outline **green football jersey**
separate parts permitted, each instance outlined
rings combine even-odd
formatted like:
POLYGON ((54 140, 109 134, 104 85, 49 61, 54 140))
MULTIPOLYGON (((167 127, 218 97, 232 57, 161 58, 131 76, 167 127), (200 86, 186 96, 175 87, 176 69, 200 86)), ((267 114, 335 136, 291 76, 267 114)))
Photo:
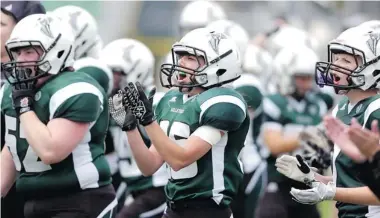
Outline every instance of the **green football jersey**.
POLYGON ((57 118, 62 118, 77 122, 82 122, 91 123, 90 128, 81 141, 67 158, 58 163, 49 165, 43 163, 32 148, 28 143, 18 117, 12 105, 11 91, 12 87, 8 84, 4 85, 1 90, 0 98, 2 112, 5 116, 6 128, 6 132, 5 141, 12 155, 16 169, 20 174, 16 182, 17 190, 25 196, 33 198, 45 194, 54 195, 54 193, 75 191, 107 185, 111 183, 111 177, 109 168, 104 156, 104 142, 106 133, 108 126, 108 108, 106 95, 95 80, 89 76, 85 74, 74 72, 63 72, 48 80, 35 94, 34 110, 40 121, 46 124, 51 120, 57 118))
POLYGON ((178 171, 173 170, 167 163, 167 170, 169 174, 169 181, 165 188, 167 199, 171 201, 177 201, 187 199, 213 199, 217 204, 226 206, 229 205, 232 199, 237 193, 238 187, 243 178, 243 174, 238 156, 244 145, 244 141, 249 127, 249 118, 247 114, 247 107, 242 96, 232 89, 218 87, 220 88, 213 88, 191 97, 182 93, 175 89, 170 90, 161 100, 156 107, 156 111, 157 120, 164 132, 174 141, 180 146, 184 143, 189 136, 198 128, 202 126, 210 126, 227 132, 223 136, 220 141, 216 144, 202 157, 188 166, 178 171))
POLYGON ((74 66, 75 70, 81 72, 83 72, 89 75, 94 78, 108 95, 111 93, 113 86, 113 75, 111 69, 104 63, 100 60, 95 59, 90 57, 86 57, 75 61, 74 66))
MULTIPOLYGON (((350 104, 347 98, 342 99, 338 105, 334 109, 332 113, 335 117, 339 118, 342 122, 348 125, 350 124, 352 118, 356 118, 360 124, 367 129, 371 129, 371 124, 373 120, 380 120, 380 94, 363 100, 354 105, 350 104)), ((337 145, 334 145, 333 166, 333 178, 337 187, 343 187, 345 188, 367 186, 357 178, 357 167, 356 163, 343 153, 342 153, 337 145)), ((380 206, 375 206, 355 205, 341 202, 337 202, 336 206, 339 212, 338 216, 341 218, 363 218, 370 214, 372 215, 367 217, 376 217, 380 216, 380 206)))
MULTIPOLYGON (((302 100, 298 101, 291 96, 285 96, 277 94, 267 96, 264 100, 264 105, 265 121, 262 127, 264 129, 278 129, 283 131, 284 135, 293 135, 303 130, 306 126, 319 124, 322 120, 322 116, 327 112, 327 108, 324 102, 316 96, 312 94, 306 95, 302 100)), ((283 182, 290 181, 286 177, 279 173, 277 171, 275 166, 276 156, 269 154, 268 160, 268 180, 272 182, 283 182)), ((260 135, 258 141, 259 144, 266 147, 262 135, 260 135)), ((297 149, 293 154, 299 152, 297 149)))

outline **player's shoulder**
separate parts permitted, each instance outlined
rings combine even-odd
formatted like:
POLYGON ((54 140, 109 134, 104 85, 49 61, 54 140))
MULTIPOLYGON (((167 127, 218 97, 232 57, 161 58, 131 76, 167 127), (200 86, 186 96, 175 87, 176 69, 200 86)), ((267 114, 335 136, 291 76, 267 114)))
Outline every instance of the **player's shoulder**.
POLYGON ((278 93, 274 93, 276 94, 272 94, 265 96, 264 101, 266 103, 270 102, 278 107, 283 108, 281 107, 286 107, 287 103, 288 105, 288 101, 286 97, 286 96, 283 95, 278 93))
POLYGON ((206 102, 211 102, 217 103, 220 101, 232 101, 238 104, 242 104, 239 102, 243 102, 244 105, 245 103, 244 98, 235 90, 231 88, 223 87, 216 87, 207 90, 203 92, 197 96, 197 102, 198 102, 200 106, 206 102))
POLYGON ((100 86, 97 81, 90 76, 86 74, 75 71, 67 71, 59 74, 53 78, 47 81, 45 85, 41 89, 42 92, 47 92, 52 95, 59 93, 64 94, 65 92, 67 96, 68 93, 76 94, 89 93, 97 94, 99 97, 103 96, 107 96, 103 90, 100 86))
POLYGON ((201 125, 209 125, 222 130, 231 131, 237 130, 247 117, 247 106, 242 96, 236 91, 234 89, 222 87, 216 87, 218 88, 213 88, 201 93, 197 98, 197 103, 199 104, 200 114, 199 120, 201 125))

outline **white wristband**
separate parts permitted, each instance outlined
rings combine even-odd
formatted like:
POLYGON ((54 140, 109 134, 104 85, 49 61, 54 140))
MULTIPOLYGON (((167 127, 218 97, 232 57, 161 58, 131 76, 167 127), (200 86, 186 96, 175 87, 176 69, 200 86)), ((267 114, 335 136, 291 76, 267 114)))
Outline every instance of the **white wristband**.
POLYGON ((216 144, 220 141, 222 137, 222 133, 220 132, 225 132, 226 135, 226 132, 210 126, 202 126, 198 128, 192 133, 192 135, 200 137, 202 139, 212 145, 212 146, 216 144))

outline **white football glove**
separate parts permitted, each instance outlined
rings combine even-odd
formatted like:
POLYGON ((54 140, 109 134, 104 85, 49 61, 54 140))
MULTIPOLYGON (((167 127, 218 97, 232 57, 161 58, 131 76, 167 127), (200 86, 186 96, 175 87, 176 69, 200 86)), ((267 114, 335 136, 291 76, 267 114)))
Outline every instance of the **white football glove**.
POLYGON ((314 171, 318 169, 312 168, 310 168, 304 161, 300 155, 296 155, 296 157, 288 155, 282 155, 282 156, 276 159, 276 161, 275 165, 277 169, 277 171, 289 178, 297 181, 302 182, 310 186, 311 186, 311 182, 315 182, 315 176, 314 171))
POLYGON ((333 200, 335 196, 336 190, 336 186, 334 182, 329 182, 327 185, 321 182, 313 182, 312 185, 313 188, 309 189, 303 190, 292 188, 291 189, 290 193, 293 197, 293 200, 303 204, 315 204, 325 200, 333 200))

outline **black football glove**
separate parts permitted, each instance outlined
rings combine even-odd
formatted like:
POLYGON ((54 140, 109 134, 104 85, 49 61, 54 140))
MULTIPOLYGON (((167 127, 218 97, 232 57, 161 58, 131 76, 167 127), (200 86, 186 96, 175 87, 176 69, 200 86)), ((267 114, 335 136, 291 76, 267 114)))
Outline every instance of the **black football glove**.
POLYGON ((129 131, 135 129, 137 126, 137 120, 136 118, 129 109, 128 107, 124 107, 122 102, 125 93, 121 90, 119 90, 118 93, 113 96, 109 98, 109 109, 111 116, 115 121, 121 128, 124 131, 129 131))
POLYGON ((151 124, 155 119, 153 108, 153 98, 156 91, 155 87, 150 91, 149 96, 149 97, 146 96, 143 88, 139 82, 136 82, 136 85, 130 82, 124 89, 124 97, 123 102, 124 106, 130 109, 135 116, 139 121, 141 125, 145 126, 151 124))
MULTIPOLYGON (((18 82, 12 84, 12 94, 13 106, 16 111, 17 114, 20 115, 26 112, 33 110, 33 106, 34 100, 36 80, 30 80, 32 81, 18 82)), ((32 73, 31 69, 25 68, 27 69, 17 69, 17 74, 20 79, 25 79, 32 73)))

